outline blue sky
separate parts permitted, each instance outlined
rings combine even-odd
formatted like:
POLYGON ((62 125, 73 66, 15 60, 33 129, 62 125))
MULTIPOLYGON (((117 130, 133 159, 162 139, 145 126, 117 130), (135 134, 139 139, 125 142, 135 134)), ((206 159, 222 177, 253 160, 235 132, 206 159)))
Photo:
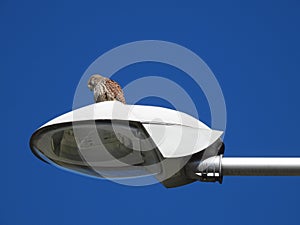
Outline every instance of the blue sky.
MULTIPOLYGON (((105 5, 97 1, 82 2, 64 1, 0 1, 0 51, 2 106, 2 158, 0 166, 1 186, 0 225, 31 224, 63 224, 190 224, 299 224, 299 196, 300 177, 225 177, 222 185, 198 182, 174 189, 167 189, 159 184, 143 187, 129 187, 102 180, 97 180, 62 171, 43 163, 33 156, 29 148, 29 139, 33 131, 48 120, 72 109, 73 94, 84 71, 98 56, 119 45, 138 40, 153 39, 169 41, 189 48, 201 57, 211 68, 220 84, 226 101, 228 122, 225 139, 226 156, 300 156, 298 139, 300 120, 299 113, 300 13, 299 1, 249 1, 245 4, 238 1, 208 3, 204 0, 197 3, 139 3, 130 5, 126 3, 105 5)), ((200 89, 181 72, 164 65, 147 63, 128 67, 115 74, 115 79, 123 86, 133 79, 150 73, 168 77, 186 88, 201 110, 201 119, 209 125, 211 119, 208 105, 200 89)), ((147 98, 140 103, 169 107, 169 103, 157 98, 147 98)))

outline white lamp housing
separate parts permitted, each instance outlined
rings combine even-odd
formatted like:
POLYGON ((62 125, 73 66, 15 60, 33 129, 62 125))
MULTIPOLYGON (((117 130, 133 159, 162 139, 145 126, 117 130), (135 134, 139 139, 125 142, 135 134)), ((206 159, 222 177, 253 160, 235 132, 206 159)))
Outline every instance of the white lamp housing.
POLYGON ((89 105, 64 114, 46 123, 33 134, 30 141, 30 146, 34 154, 44 161, 75 172, 92 176, 115 179, 131 178, 152 175, 167 187, 173 187, 189 183, 197 180, 187 175, 183 168, 193 155, 197 155, 214 144, 220 146, 222 131, 213 130, 198 120, 184 113, 169 109, 160 107, 136 105, 125 105, 116 101, 111 101, 89 105))

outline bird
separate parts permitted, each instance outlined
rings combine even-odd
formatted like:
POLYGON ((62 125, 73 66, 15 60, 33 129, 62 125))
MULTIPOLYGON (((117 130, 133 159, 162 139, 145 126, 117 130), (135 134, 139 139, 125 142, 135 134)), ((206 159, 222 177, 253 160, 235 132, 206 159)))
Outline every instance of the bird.
POLYGON ((92 92, 93 90, 95 104, 96 103, 106 101, 114 101, 114 100, 124 103, 122 104, 126 104, 125 98, 121 86, 116 82, 108 78, 98 74, 94 74, 89 78, 88 83, 88 87, 92 92))

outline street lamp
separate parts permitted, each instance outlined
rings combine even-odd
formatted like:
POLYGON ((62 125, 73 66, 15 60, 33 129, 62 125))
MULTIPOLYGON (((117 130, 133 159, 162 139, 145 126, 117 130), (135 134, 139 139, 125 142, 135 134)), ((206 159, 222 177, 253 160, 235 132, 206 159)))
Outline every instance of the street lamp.
POLYGON ((92 104, 64 114, 50 121, 35 131, 30 140, 30 146, 34 154, 43 161, 64 169, 89 176, 112 179, 124 179, 148 176, 153 176, 166 187, 176 187, 196 181, 213 182, 217 181, 221 184, 223 176, 300 176, 300 158, 223 158, 224 145, 221 139, 222 131, 212 130, 200 121, 184 113, 161 107, 134 105, 125 105, 116 101, 92 104))

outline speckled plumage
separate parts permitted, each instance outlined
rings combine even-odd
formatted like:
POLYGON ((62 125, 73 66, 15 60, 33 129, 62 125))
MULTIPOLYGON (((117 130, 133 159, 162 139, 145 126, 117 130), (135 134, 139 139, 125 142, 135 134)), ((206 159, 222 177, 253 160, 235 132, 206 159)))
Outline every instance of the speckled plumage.
POLYGON ((113 100, 119 101, 125 104, 126 104, 123 92, 121 86, 116 82, 110 79, 97 74, 90 76, 88 83, 88 87, 94 94, 94 100, 97 104, 97 102, 110 101, 115 101, 113 100))

